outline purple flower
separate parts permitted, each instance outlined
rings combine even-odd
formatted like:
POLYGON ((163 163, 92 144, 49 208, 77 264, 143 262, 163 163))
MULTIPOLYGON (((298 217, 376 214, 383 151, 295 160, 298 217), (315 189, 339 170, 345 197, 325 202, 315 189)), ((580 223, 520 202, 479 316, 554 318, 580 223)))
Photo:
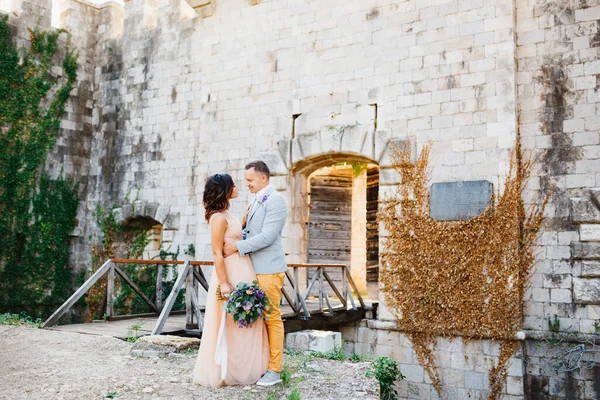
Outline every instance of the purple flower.
POLYGON ((243 309, 247 311, 251 309, 252 308, 252 304, 248 301, 245 301, 242 307, 243 309))
POLYGON ((268 197, 266 194, 264 197, 263 195, 262 202, 264 203, 268 198, 268 197))

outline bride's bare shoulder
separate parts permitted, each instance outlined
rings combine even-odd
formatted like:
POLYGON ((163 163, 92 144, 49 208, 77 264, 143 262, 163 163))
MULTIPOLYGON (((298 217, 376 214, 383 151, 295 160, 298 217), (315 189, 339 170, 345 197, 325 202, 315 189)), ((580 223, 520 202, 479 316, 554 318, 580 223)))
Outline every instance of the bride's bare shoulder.
POLYGON ((227 219, 224 213, 220 212, 219 212, 212 215, 209 222, 211 226, 216 225, 226 225, 227 223, 227 219))

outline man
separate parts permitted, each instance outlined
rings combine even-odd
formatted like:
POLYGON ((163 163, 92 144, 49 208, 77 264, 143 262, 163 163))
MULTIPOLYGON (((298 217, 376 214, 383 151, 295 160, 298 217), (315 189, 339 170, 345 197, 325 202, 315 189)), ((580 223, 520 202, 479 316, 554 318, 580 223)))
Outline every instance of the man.
POLYGON ((287 207, 285 201, 270 184, 270 172, 268 167, 263 161, 255 161, 246 165, 244 175, 247 187, 255 196, 247 214, 243 235, 243 239, 234 243, 225 243, 223 251, 226 257, 238 251, 241 256, 249 255, 255 270, 259 286, 265 291, 270 300, 272 305, 267 314, 266 322, 269 341, 270 355, 268 370, 256 384, 262 386, 271 386, 282 382, 280 375, 282 369, 284 338, 284 326, 281 318, 280 305, 285 274, 287 267, 281 237, 287 214, 287 207))

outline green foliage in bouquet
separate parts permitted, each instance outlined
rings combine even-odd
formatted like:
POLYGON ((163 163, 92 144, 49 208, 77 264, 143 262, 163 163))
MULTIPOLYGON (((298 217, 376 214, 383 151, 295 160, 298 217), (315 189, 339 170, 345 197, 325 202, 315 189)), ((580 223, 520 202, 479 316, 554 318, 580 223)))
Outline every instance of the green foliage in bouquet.
POLYGON ((227 312, 232 315, 239 328, 249 327, 260 318, 266 319, 266 311, 270 302, 264 291, 260 289, 256 280, 251 284, 240 282, 231 293, 225 307, 227 312))

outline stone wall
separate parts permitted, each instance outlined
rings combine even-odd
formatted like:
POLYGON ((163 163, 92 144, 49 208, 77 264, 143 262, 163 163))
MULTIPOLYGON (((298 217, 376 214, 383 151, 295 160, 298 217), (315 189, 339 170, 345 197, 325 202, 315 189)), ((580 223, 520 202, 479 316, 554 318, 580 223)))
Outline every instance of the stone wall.
MULTIPOLYGON (((537 350, 552 342, 557 320, 565 342, 577 346, 576 335, 598 333, 600 298, 599 247, 600 205, 596 188, 600 187, 599 92, 600 2, 596 0, 418 0, 331 0, 327 5, 315 0, 145 1, 97 2, 62 0, 62 24, 73 33, 71 44, 80 51, 79 84, 68 107, 58 145, 48 160, 48 169, 55 174, 62 169, 82 182, 79 235, 72 243, 72 261, 76 269, 89 267, 89 237, 96 229, 92 211, 97 204, 107 208, 116 202, 119 216, 149 216, 163 223, 163 247, 196 245, 196 259, 210 258, 210 237, 201 203, 204 179, 212 173, 229 172, 241 188, 243 167, 250 159, 263 158, 273 167, 273 183, 289 202, 290 214, 284 236, 289 262, 306 261, 306 177, 317 168, 341 161, 371 162, 380 167, 380 198, 387 196, 398 181, 387 151, 393 143, 409 143, 417 154, 425 143, 432 143, 432 182, 486 179, 501 191, 518 128, 526 151, 539 162, 525 194, 527 203, 538 201, 553 190, 541 239, 538 265, 524 304, 524 329, 528 338, 513 359, 504 392, 507 398, 538 394, 560 398, 592 398, 598 394, 593 352, 586 352, 586 368, 581 374, 539 367, 559 361, 565 352, 554 346, 541 353, 537 350), (126 198, 139 204, 130 210, 126 198)), ((404 398, 436 397, 405 336, 392 323, 394 316, 381 303, 378 321, 344 329, 347 350, 395 358, 408 378, 399 389, 404 398)), ((449 342, 440 339, 438 356, 450 398, 487 393, 487 367, 482 358, 495 359, 496 345, 489 341, 463 341, 459 338, 449 342)), ((22 0, 18 14, 10 16, 17 44, 27 44, 27 26, 50 25, 50 1, 22 0)), ((250 196, 245 189, 231 207, 234 214, 241 214, 250 196)))

